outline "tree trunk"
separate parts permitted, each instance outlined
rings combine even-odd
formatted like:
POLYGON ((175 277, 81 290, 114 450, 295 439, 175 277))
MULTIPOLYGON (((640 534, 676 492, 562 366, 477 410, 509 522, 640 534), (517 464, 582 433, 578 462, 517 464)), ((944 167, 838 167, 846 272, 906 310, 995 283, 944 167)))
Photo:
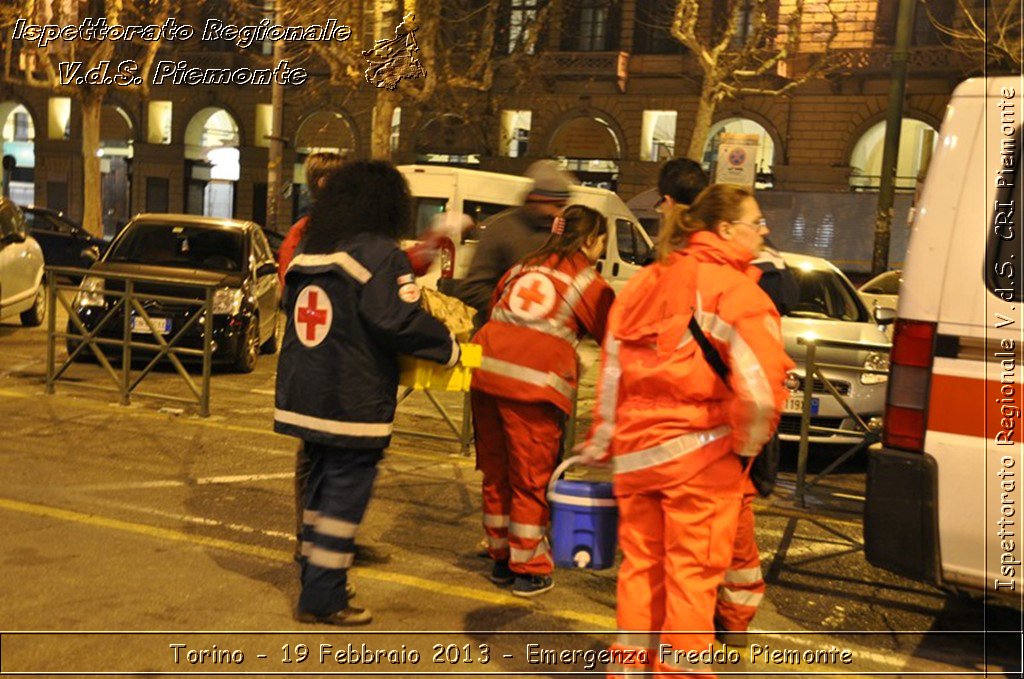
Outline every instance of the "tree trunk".
POLYGON ((392 117, 398 103, 398 97, 395 93, 382 89, 378 93, 373 111, 371 137, 371 158, 378 160, 391 160, 392 156, 391 143, 392 117))
POLYGON ((703 157, 708 135, 717 106, 717 102, 706 83, 702 88, 697 111, 694 121, 686 157, 699 163, 703 161, 703 157))
POLYGON ((79 100, 82 113, 83 194, 84 198, 82 225, 92 235, 103 235, 102 213, 102 198, 101 161, 99 156, 101 115, 103 100, 102 96, 86 96, 79 100))

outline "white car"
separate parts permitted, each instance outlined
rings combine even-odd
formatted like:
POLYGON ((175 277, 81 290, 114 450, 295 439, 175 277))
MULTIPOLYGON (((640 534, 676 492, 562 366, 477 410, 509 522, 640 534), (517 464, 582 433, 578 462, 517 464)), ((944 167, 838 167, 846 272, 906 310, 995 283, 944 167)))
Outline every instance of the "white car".
MULTIPOLYGON (((799 385, 785 402, 778 430, 780 440, 798 442, 802 417, 806 346, 798 343, 799 337, 887 345, 889 340, 844 274, 826 259, 791 253, 782 253, 784 260, 799 284, 799 302, 780 320, 786 351, 798 365, 794 372, 799 385)), ((824 370, 825 375, 858 416, 870 426, 881 427, 887 385, 887 375, 863 373, 858 368, 888 370, 889 359, 887 351, 819 347, 816 351, 816 362, 833 364, 824 370)), ((810 434, 809 441, 813 443, 850 444, 857 442, 855 422, 817 377, 812 387, 811 425, 852 432, 848 435, 840 432, 810 434)))
POLYGON ((0 197, 0 321, 18 315, 25 326, 37 326, 42 323, 45 315, 46 300, 43 278, 44 257, 39 244, 27 234, 25 217, 18 206, 8 199, 0 197))
POLYGON ((898 304, 900 283, 902 278, 902 270, 894 270, 881 273, 865 283, 857 290, 868 309, 872 311, 875 306, 886 308, 896 309, 898 304))

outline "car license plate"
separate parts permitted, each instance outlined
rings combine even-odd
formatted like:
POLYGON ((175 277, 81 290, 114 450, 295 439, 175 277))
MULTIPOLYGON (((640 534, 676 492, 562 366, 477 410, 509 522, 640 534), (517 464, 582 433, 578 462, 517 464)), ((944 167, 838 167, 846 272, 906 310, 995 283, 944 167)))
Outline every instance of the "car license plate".
MULTIPOLYGON (((152 327, 141 317, 137 316, 132 319, 133 323, 132 328, 132 333, 149 334, 153 334, 152 327)), ((155 318, 151 317, 152 325, 158 329, 161 334, 169 334, 171 325, 170 319, 160 318, 155 318)))
MULTIPOLYGON (((804 400, 802 395, 797 395, 788 397, 784 406, 784 411, 792 413, 802 413, 804 400)), ((820 402, 819 398, 812 398, 810 406, 810 415, 817 415, 819 411, 820 402)))

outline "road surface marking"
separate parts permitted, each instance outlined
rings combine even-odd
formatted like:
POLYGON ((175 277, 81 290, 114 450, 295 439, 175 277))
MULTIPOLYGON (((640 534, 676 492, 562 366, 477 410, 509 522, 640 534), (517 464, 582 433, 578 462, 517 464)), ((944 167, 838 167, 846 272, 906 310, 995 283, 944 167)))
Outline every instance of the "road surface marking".
MULTIPOLYGON (((181 531, 115 519, 4 498, 0 498, 0 508, 12 511, 70 522, 96 526, 143 535, 153 538, 213 548, 256 557, 280 563, 292 564, 293 552, 198 535, 189 534, 181 531)), ((612 631, 617 627, 615 617, 570 610, 539 608, 533 603, 511 595, 493 591, 486 591, 464 586, 443 583, 404 574, 357 566, 351 569, 354 574, 364 578, 385 583, 400 584, 442 595, 456 597, 490 605, 511 606, 526 609, 534 608, 540 614, 577 622, 612 631)))
MULTIPOLYGON (((220 421, 213 421, 192 417, 180 417, 174 418, 138 408, 132 408, 131 415, 167 422, 173 419, 180 423, 222 431, 229 431, 270 436, 282 441, 289 440, 294 441, 293 437, 276 433, 269 427, 255 427, 227 424, 220 421)), ((467 457, 458 457, 447 455, 428 455, 389 447, 386 454, 421 459, 436 462, 441 459, 448 463, 466 467, 475 467, 475 462, 467 457)), ((71 399, 57 395, 50 395, 49 398, 73 402, 74 406, 82 409, 111 414, 111 405, 122 407, 115 404, 97 404, 79 399, 71 399)), ((6 389, 0 389, 0 397, 23 398, 30 398, 37 395, 6 389)))
POLYGON ((87 498, 90 502, 111 508, 149 514, 193 524, 215 527, 220 527, 248 534, 262 534, 272 538, 285 539, 291 541, 295 540, 295 534, 277 531, 260 529, 240 524, 226 523, 209 518, 168 512, 154 508, 138 505, 107 500, 100 498, 87 498))
POLYGON ((119 483, 97 484, 78 486, 74 488, 81 490, 118 490, 164 488, 200 485, 242 483, 256 481, 290 479, 294 478, 294 470, 286 472, 227 476, 204 477, 192 479, 172 479, 119 483))

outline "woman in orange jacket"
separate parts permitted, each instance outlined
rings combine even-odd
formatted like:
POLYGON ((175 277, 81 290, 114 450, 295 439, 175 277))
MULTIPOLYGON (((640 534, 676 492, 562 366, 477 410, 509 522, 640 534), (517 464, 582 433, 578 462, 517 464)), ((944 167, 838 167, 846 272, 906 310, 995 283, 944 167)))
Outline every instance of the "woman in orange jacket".
POLYGON ((555 219, 548 242, 504 274, 495 291, 490 319, 473 339, 483 347, 482 365, 474 372, 471 393, 478 467, 483 473, 483 522, 488 542, 488 551, 494 563, 490 579, 497 584, 513 584, 513 595, 529 597, 551 590, 553 565, 546 536, 549 513, 545 490, 555 467, 562 438, 564 416, 570 412, 578 378, 575 346, 584 332, 601 342, 604 338, 606 317, 615 293, 591 266, 604 252, 607 236, 606 218, 588 207, 573 205, 555 219))
POLYGON ((756 200, 748 189, 715 184, 702 192, 690 207, 677 206, 667 215, 659 244, 661 261, 637 274, 622 291, 609 315, 593 428, 581 451, 589 461, 613 460, 615 492, 620 509, 619 538, 624 557, 618 578, 618 623, 622 633, 613 649, 639 651, 635 657, 648 659, 650 664, 610 668, 611 674, 627 670, 710 673, 711 668, 686 652, 706 650, 714 641, 713 620, 717 590, 731 562, 744 480, 750 462, 773 433, 786 392, 782 382, 793 363, 784 352, 778 313, 768 296, 756 285, 757 271, 750 266, 768 231, 756 200), (724 365, 727 379, 720 377, 707 357, 716 352, 724 365))

